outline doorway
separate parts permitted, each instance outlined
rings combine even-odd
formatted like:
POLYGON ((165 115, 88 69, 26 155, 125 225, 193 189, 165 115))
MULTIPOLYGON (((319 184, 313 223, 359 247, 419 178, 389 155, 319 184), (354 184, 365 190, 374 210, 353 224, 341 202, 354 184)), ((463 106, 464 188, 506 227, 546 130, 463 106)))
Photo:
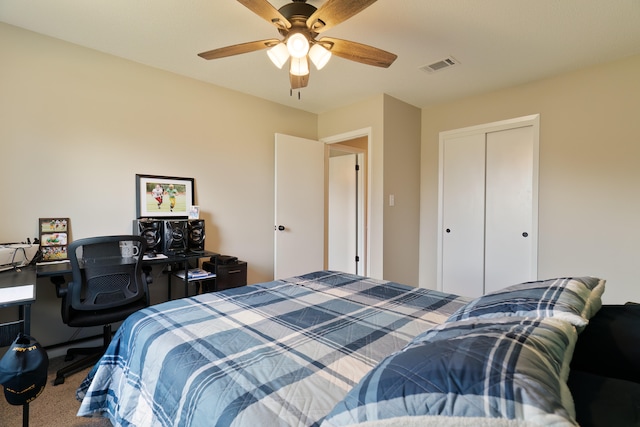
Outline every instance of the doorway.
POLYGON ((366 187, 366 168, 367 138, 358 138, 344 143, 327 145, 328 150, 327 195, 326 199, 327 225, 327 263, 328 269, 341 271, 361 275, 366 275, 366 202, 367 196, 366 187))
POLYGON ((371 179, 368 166, 368 156, 370 149, 370 129, 364 129, 321 140, 325 143, 325 190, 325 257, 327 268, 366 276, 370 275, 369 252, 369 228, 370 202, 369 191, 371 179), (341 184, 337 180, 337 173, 343 174, 341 184))

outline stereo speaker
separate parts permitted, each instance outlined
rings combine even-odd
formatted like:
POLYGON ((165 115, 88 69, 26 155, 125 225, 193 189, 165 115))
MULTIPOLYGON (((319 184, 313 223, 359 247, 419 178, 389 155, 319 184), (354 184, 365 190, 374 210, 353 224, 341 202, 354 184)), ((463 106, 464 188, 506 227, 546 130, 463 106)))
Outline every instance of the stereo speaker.
POLYGON ((188 251, 203 251, 205 246, 205 223, 203 219, 193 219, 188 221, 188 251))
POLYGON ((147 219, 141 219, 139 220, 134 220, 133 227, 133 234, 141 236, 146 240, 147 247, 146 252, 149 253, 159 253, 163 251, 162 241, 163 242, 163 220, 147 219))
POLYGON ((174 254, 186 252, 188 245, 188 220, 164 220, 164 230, 163 249, 163 253, 168 254, 174 254))

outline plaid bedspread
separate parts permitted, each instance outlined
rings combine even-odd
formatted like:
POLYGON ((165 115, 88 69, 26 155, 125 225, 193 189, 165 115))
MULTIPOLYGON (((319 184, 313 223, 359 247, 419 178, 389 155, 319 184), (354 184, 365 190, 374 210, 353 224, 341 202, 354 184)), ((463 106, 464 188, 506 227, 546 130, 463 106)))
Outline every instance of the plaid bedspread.
POLYGON ((361 378, 386 356, 402 348, 420 333, 444 321, 468 300, 457 296, 343 273, 321 271, 298 277, 172 301, 144 309, 128 318, 119 329, 106 353, 79 387, 77 397, 82 401, 78 416, 107 416, 115 426, 316 426, 361 378))

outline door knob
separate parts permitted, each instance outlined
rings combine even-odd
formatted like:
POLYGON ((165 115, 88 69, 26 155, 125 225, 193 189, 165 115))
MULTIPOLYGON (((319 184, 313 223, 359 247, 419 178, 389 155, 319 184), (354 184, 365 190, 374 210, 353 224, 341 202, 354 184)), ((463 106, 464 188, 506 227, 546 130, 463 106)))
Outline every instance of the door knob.
POLYGON ((284 231, 285 229, 285 227, 281 225, 277 226, 276 229, 280 231, 284 231))
POLYGON ((450 233, 452 231, 448 228, 444 231, 446 231, 446 233, 450 233))
POLYGON ((523 232, 522 235, 522 236, 526 238, 527 236, 528 238, 528 233, 527 232, 523 232))

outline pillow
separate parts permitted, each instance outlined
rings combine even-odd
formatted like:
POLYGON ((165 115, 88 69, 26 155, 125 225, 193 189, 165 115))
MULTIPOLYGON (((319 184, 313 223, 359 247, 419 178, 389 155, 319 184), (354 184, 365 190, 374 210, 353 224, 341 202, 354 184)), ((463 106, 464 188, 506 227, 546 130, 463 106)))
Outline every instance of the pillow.
POLYGON ((571 369, 579 370, 597 375, 615 378, 640 383, 640 304, 627 304, 625 305, 604 305, 598 313, 590 320, 589 324, 579 336, 571 363, 571 369))
POLYGON ((511 286, 479 297, 466 304, 450 317, 447 322, 474 318, 487 318, 508 316, 531 317, 556 317, 569 322, 578 327, 583 328, 588 324, 588 320, 601 308, 601 297, 604 291, 605 281, 594 277, 569 277, 529 282, 511 286))
POLYGON ((364 377, 332 410, 322 423, 322 427, 344 426, 362 422, 408 416, 476 417, 526 421, 534 425, 549 426, 575 425, 575 408, 565 380, 568 373, 567 365, 578 334, 571 324, 552 318, 524 318, 510 317, 499 319, 477 319, 443 324, 417 337, 402 350, 385 358, 364 377))

